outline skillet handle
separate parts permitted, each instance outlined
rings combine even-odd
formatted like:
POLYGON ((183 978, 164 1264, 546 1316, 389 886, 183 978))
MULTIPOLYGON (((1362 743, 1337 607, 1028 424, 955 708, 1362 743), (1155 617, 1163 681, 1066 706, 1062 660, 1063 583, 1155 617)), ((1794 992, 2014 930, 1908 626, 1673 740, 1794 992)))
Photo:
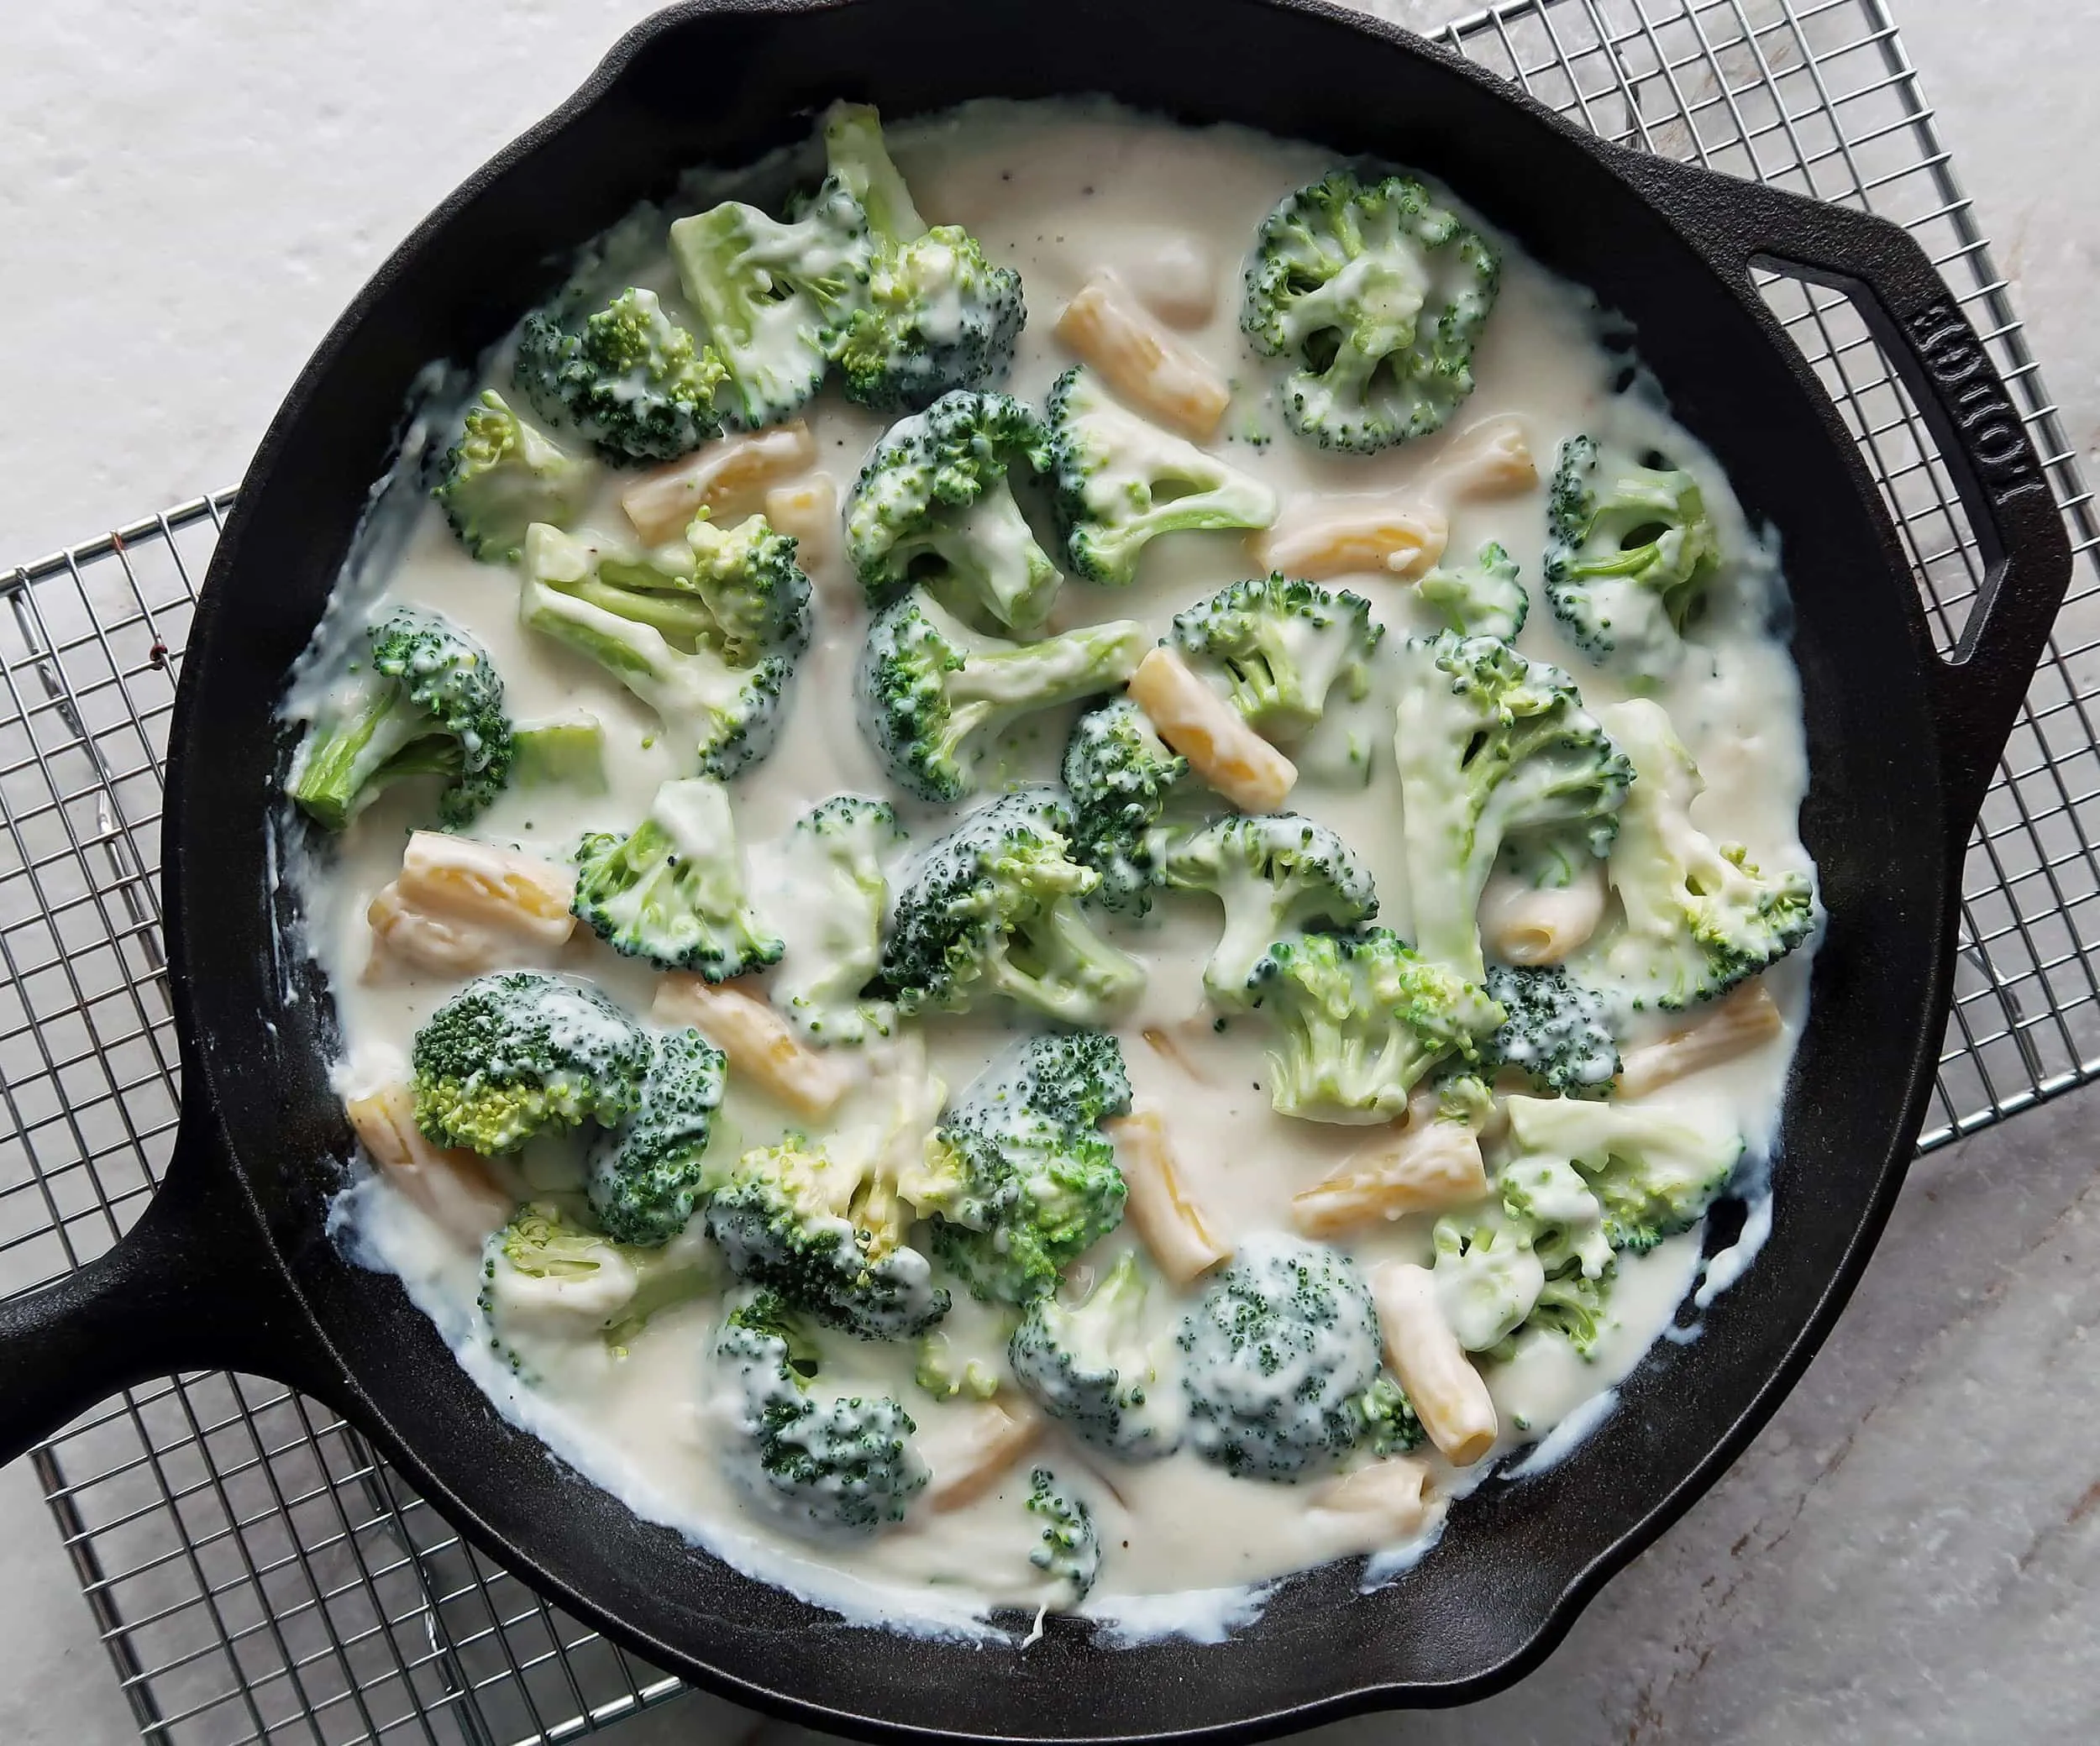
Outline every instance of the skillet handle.
POLYGON ((10 1461, 112 1393, 139 1382, 180 1371, 228 1369, 267 1376, 312 1392, 310 1335, 303 1306, 220 1143, 214 1119, 186 1108, 164 1181, 135 1225, 114 1247, 58 1281, 0 1303, 0 1463, 10 1461))
POLYGON ((1662 208, 1726 277, 1743 278, 1759 260, 1847 293, 1917 403, 1944 459, 1978 543, 1986 573, 1956 650, 1927 666, 1953 839, 1948 852, 1957 864, 2071 578, 2071 548, 2061 516, 2022 421, 1974 330, 1918 243, 1903 228, 1875 216, 1669 160, 1627 153, 1625 173, 1662 208))

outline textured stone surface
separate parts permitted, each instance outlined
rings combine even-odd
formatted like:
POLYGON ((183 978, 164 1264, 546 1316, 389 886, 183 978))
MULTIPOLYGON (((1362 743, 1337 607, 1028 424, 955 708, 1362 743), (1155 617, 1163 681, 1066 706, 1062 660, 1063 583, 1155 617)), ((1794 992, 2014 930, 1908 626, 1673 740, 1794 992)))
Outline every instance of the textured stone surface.
MULTIPOLYGON (((1463 1712, 1345 1723, 1317 1737, 1336 1746, 1392 1739, 1500 1746, 1805 1742, 2091 1741, 2100 1707, 2100 1391, 2091 1330, 2100 1316, 2092 1096, 2033 1114, 1922 1164, 1840 1329, 1775 1422, 1709 1497, 1607 1591, 1544 1670, 1514 1692, 1463 1712)), ((559 100, 643 7, 621 0, 364 0, 355 8, 287 7, 259 0, 75 0, 0 8, 0 354, 8 415, 0 426, 0 559, 11 563, 236 477, 284 388, 328 323, 401 234, 494 148, 559 100)), ((2100 445, 2100 343, 2087 307, 2100 228, 2087 171, 2100 150, 2087 71, 2100 55, 2100 8, 1893 0, 1898 23, 2080 448, 2100 445)), ((0 1475, 0 1738, 13 1746, 113 1746, 135 1732, 26 1465, 0 1475)), ((739 1740, 756 1722, 698 1698, 616 1729, 619 1746, 739 1740)), ((1385 0, 1389 16, 1423 26, 1459 9, 1434 0, 1385 0)), ((775 1726, 766 1746, 813 1738, 775 1726)))

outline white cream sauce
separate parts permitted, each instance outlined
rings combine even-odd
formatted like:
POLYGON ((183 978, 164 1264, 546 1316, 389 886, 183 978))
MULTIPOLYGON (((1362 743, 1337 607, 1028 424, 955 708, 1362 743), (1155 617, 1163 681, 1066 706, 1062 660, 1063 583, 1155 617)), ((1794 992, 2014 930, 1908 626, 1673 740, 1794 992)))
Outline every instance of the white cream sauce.
MULTIPOLYGON (((1520 414, 1545 472, 1562 438, 1583 430, 1667 451, 1699 476, 1729 552, 1748 556, 1713 607, 1692 662, 1658 694, 1708 780, 1702 820, 1766 867, 1806 866, 1794 822, 1807 781, 1797 682, 1785 649, 1767 634, 1779 583, 1715 464, 1649 396, 1618 395, 1591 301, 1505 244, 1501 296, 1476 357, 1477 389, 1444 433, 1367 459, 1327 456, 1288 433, 1267 400, 1273 367, 1253 358, 1238 329, 1240 263, 1261 219, 1282 195, 1333 166, 1331 153, 1233 129, 1189 130, 1102 107, 989 104, 890 132, 895 155, 928 223, 961 223, 1023 273, 1031 315, 1009 388, 1037 401, 1069 359, 1051 333, 1063 302, 1105 265, 1152 301, 1237 388, 1219 446, 1282 494, 1410 490, 1431 472, 1455 434, 1494 414, 1520 414)), ((617 1358, 594 1343, 523 1386, 487 1349, 473 1309, 480 1270, 382 1182, 367 1176, 341 1198, 334 1222, 358 1256, 399 1275, 501 1411, 648 1518, 673 1525, 732 1562, 858 1618, 936 1630, 977 1630, 989 1603, 1036 1608, 1046 1599, 1022 1509, 1029 1461, 986 1497, 943 1515, 918 1505, 900 1530, 817 1546, 785 1534, 722 1476, 704 1361, 717 1308, 702 1301, 656 1316, 617 1358)), ((1370 1580, 1391 1578, 1442 1528, 1440 1502, 1415 1548, 1378 1546, 1359 1518, 1312 1507, 1315 1487, 1235 1480, 1187 1452, 1146 1465, 1118 1465, 1053 1429, 1037 1450, 1092 1505, 1105 1554, 1089 1612, 1129 1634, 1215 1637, 1257 1612, 1265 1581, 1344 1555, 1376 1552, 1370 1580)), ((1167 897, 1148 921, 1114 930, 1150 968, 1148 989, 1120 1034, 1135 1089, 1167 1110, 1185 1187, 1228 1242, 1285 1226, 1290 1196, 1321 1178, 1365 1134, 1276 1115, 1257 1020, 1215 1027, 1199 979, 1218 926, 1214 899, 1167 897)), ((512 789, 476 822, 475 835, 559 861, 583 831, 631 829, 664 779, 683 774, 654 716, 591 663, 520 628, 514 574, 470 559, 430 505, 335 619, 361 622, 373 595, 439 610, 486 643, 522 724, 588 709, 606 728, 606 790, 512 789)), ((345 1090, 402 1076, 412 1031, 459 984, 413 973, 368 982, 365 904, 396 872, 417 797, 396 792, 359 817, 325 866, 302 857, 291 867, 342 1018, 345 1090)), ((738 834, 755 866, 776 867, 774 842, 811 805, 843 790, 883 794, 888 785, 853 717, 852 676, 865 624, 857 589, 837 558, 816 568, 817 623, 777 749, 732 785, 738 834)), ((1701 1269, 1697 1230, 1620 1265, 1606 1338, 1588 1362, 1554 1335, 1525 1334, 1509 1361, 1485 1366, 1509 1451, 1540 1442, 1520 1471, 1536 1469, 1609 1410, 1611 1390, 1670 1324, 1701 1269)), ((1409 931, 1387 693, 1334 711, 1298 755, 1305 776, 1290 804, 1338 829, 1373 871, 1386 925, 1409 931), (1373 747, 1368 783, 1349 773, 1352 734, 1373 747)), ((1152 545, 1131 590, 1064 584, 1054 621, 1131 616, 1162 632, 1176 611, 1256 568, 1237 535, 1179 534, 1152 545)), ((1625 693, 1562 642, 1538 587, 1544 489, 1514 499, 1451 506, 1450 564, 1494 537, 1520 559, 1534 606, 1520 646, 1572 671, 1593 709, 1625 693)), ((1767 978, 1789 1022, 1771 1044, 1671 1089, 1725 1109, 1758 1154, 1768 1143, 1806 994, 1805 952, 1767 978)), ((826 1380, 889 1389, 908 1405, 936 1475, 974 1408, 934 1403, 911 1385, 911 1349, 826 1337, 826 1380)), ((844 493, 882 422, 827 391, 810 412, 822 468, 844 493)), ((654 976, 581 931, 551 961, 645 1015, 654 976)), ((934 1064, 958 1090, 1005 1040, 994 1015, 927 1025, 934 1064)), ((1053 777, 1068 715, 1025 729, 987 783, 1053 777)), ((1372 600, 1391 648, 1427 621, 1394 577, 1339 578, 1372 600)), ((789 1113, 732 1084, 724 1144, 763 1144, 790 1125, 789 1113)), ((1362 1262, 1429 1256, 1428 1219, 1405 1219, 1343 1245, 1362 1262)), ((519 1167, 533 1189, 575 1184, 574 1150, 536 1144, 519 1167)), ((950 1338, 995 1352, 982 1311, 959 1293, 950 1338)), ((633 476, 613 477, 585 524, 617 537, 625 526, 612 491, 633 476)), ((1485 1467, 1460 1476, 1438 1465, 1443 1497, 1478 1484, 1485 1467)), ((1740 1264, 1716 1259, 1707 1287, 1718 1290, 1740 1264)), ((1154 1291, 1163 1328, 1184 1305, 1154 1291)), ((904 806, 907 823, 932 823, 929 808, 904 806)))

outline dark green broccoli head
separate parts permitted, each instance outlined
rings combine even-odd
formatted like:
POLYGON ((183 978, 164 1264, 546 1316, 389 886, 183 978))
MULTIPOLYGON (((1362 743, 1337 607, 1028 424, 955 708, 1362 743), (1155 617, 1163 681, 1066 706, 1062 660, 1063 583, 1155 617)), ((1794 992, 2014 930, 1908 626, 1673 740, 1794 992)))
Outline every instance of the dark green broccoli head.
POLYGON ((1135 621, 1117 621, 1084 627, 1032 642, 1017 643, 974 632, 942 609, 925 590, 914 590, 878 616, 870 628, 858 674, 857 686, 864 723, 892 777, 924 799, 953 802, 974 790, 979 767, 1000 732, 1026 716, 1114 689, 1130 679, 1147 647, 1146 632, 1135 621))
POLYGON ((1188 761, 1166 747, 1142 710, 1127 697, 1120 697, 1077 718, 1067 745, 1061 771, 1074 815, 1073 853, 1101 878, 1089 900, 1106 909, 1137 915, 1147 914, 1161 878, 1165 833, 1160 826, 1170 797, 1189 773, 1188 761))
POLYGON ((518 558, 529 525, 542 522, 566 528, 585 511, 600 476, 593 463, 570 456, 549 437, 520 418, 494 390, 490 390, 466 412, 461 435, 439 461, 433 492, 456 533, 472 555, 482 561, 507 564, 518 558))
POLYGON ((1037 1523, 1037 1544, 1030 1554, 1031 1563, 1068 1590, 1068 1605, 1076 1605, 1085 1598, 1097 1577, 1102 1553, 1092 1516, 1085 1503, 1047 1468, 1037 1467, 1032 1471, 1030 1492, 1024 1506, 1037 1523))
POLYGON ((1471 570, 1454 570, 1439 567, 1422 576, 1415 585, 1417 595, 1441 617, 1450 630, 1462 637, 1491 637, 1513 642, 1529 617, 1530 596, 1519 580, 1519 566, 1499 544, 1491 541, 1481 546, 1471 570))
POLYGON ((683 1231, 708 1192, 706 1151, 727 1078, 726 1057, 696 1029, 686 1027, 651 1036, 651 1058, 633 1113, 617 1130, 599 1136, 591 1152, 588 1170, 590 1201, 607 1231, 624 1243, 653 1246, 668 1242, 683 1231))
POLYGON ((694 586, 713 621, 715 642, 732 664, 748 667, 771 654, 800 655, 811 637, 811 583, 796 561, 797 540, 773 528, 763 516, 753 514, 732 527, 722 528, 703 516, 690 524, 686 540, 694 558, 694 586))
POLYGON ((1633 769, 1610 736, 1585 711, 1574 682, 1558 668, 1530 660, 1499 638, 1442 634, 1399 650, 1402 681, 1394 743, 1406 820, 1405 844, 1417 941, 1423 953, 1478 980, 1485 972, 1477 920, 1480 896, 1499 857, 1510 851, 1551 879, 1610 852, 1633 769))
POLYGON ((1318 925, 1347 930, 1368 921, 1378 913, 1373 876, 1345 842, 1330 828, 1299 815, 1231 815, 1175 843, 1163 860, 1163 879, 1171 889, 1214 893, 1225 906, 1225 929, 1203 972, 1205 988, 1214 999, 1232 1005, 1245 1004, 1254 967, 1277 944, 1318 925))
POLYGON ((1310 1119, 1360 1124, 1397 1119, 1404 1109, 1412 1088, 1434 1069, 1446 1063, 1473 1064, 1505 1014, 1483 990, 1445 967, 1423 958, 1389 930, 1374 928, 1353 936, 1315 935, 1276 943, 1257 963, 1247 983, 1251 1000, 1272 1016, 1278 1046, 1271 1052, 1273 1105, 1281 1113, 1310 1119))
POLYGON ((1169 1341, 1149 1334, 1143 1317, 1148 1290, 1146 1271, 1133 1249, 1126 1252, 1079 1303, 1068 1306, 1053 1292, 1032 1298, 1008 1342, 1008 1358, 1015 1379, 1052 1416, 1068 1424, 1082 1439, 1126 1460, 1147 1460, 1173 1453, 1180 1439, 1179 1394, 1171 1380, 1169 1341))
POLYGON ((961 1011, 1000 995, 1063 1023, 1083 1025, 1104 1024, 1134 999, 1144 983, 1143 967, 1096 934, 1079 901, 1095 889, 1100 877, 1069 857, 1070 812, 1055 790, 1021 790, 979 808, 923 852, 898 882, 875 988, 908 1014, 929 1009, 961 1011))
POLYGON ((543 418, 571 426, 610 460, 624 464, 676 459, 722 433, 731 395, 724 359, 713 345, 702 345, 666 315, 655 292, 638 287, 623 291, 606 307, 577 323, 556 308, 528 314, 522 325, 512 371, 513 383, 543 418))
POLYGON ((1019 465, 1038 474, 1049 467, 1045 427, 1029 406, 1007 395, 956 391, 893 426, 869 453, 849 495, 845 515, 846 548, 871 608, 884 605, 916 582, 931 586, 954 611, 985 616, 1008 628, 1026 632, 1042 623, 1062 578, 1038 544, 1011 492, 1008 473, 1019 465))
POLYGON ((1360 1445, 1376 1438, 1394 1445, 1404 1436, 1405 1418, 1389 1385, 1382 1387, 1379 1334, 1371 1294, 1344 1256, 1323 1245, 1264 1233, 1247 1240, 1183 1322, 1176 1341, 1184 1356, 1182 1377, 1189 1412, 1189 1439, 1199 1453, 1236 1476, 1288 1481, 1337 1465, 1360 1445))
POLYGON ((1563 442, 1549 495, 1549 535, 1542 573, 1548 602, 1576 646, 1598 663, 1614 659, 1641 677, 1665 678, 1676 666, 1683 632, 1699 611, 1722 558, 1719 537, 1696 480, 1656 454, 1637 464, 1608 457, 1595 440, 1585 434, 1563 442))
POLYGON ((1371 659, 1384 632, 1361 595, 1278 574, 1236 583, 1175 616, 1168 641, 1200 669, 1218 676, 1238 714, 1265 737, 1289 743, 1304 737, 1321 721, 1330 693, 1338 687, 1347 699, 1360 700, 1371 684, 1371 659))
POLYGON ((1496 965, 1488 969, 1483 988, 1508 1016, 1483 1048, 1480 1067, 1486 1072, 1506 1067, 1522 1073, 1535 1090, 1573 1097, 1606 1096, 1620 1067, 1620 1053, 1605 1020, 1604 999, 1560 967, 1519 967, 1496 965))
POLYGON ((666 783, 659 789, 648 815, 632 833, 586 833, 578 850, 573 912, 617 952, 646 959, 663 968, 696 971, 711 983, 731 979, 779 962, 784 941, 764 925, 750 904, 727 793, 717 782, 697 779, 666 783))
POLYGON ((762 1290, 729 1313, 714 1351, 718 1371, 729 1384, 727 1403, 736 1443, 729 1470, 754 1499, 769 1506, 799 1530, 822 1534, 845 1529, 869 1534, 903 1521, 911 1498, 927 1483, 928 1470, 913 1443, 916 1424, 896 1401, 879 1396, 812 1399, 807 1390, 822 1369, 815 1349, 796 1324, 789 1306, 777 1294, 762 1290))
POLYGON ((1284 417, 1294 431, 1326 448, 1366 454, 1440 428, 1473 388, 1472 353, 1499 291, 1499 257, 1493 247, 1411 177, 1391 175, 1368 183, 1344 170, 1288 195, 1263 222, 1246 270, 1242 327, 1260 353, 1284 359, 1289 369, 1279 390, 1284 417))
POLYGON ((744 1155, 709 1203, 708 1229, 738 1277, 768 1286, 799 1309, 865 1339, 895 1339, 920 1334, 948 1313, 951 1295, 932 1283, 927 1258, 904 1242, 913 1216, 899 1196, 895 1176, 877 1156, 848 1135, 823 1146, 794 1138, 744 1155))
POLYGON ((650 1035, 597 991, 540 972, 522 971, 479 978, 438 1009, 415 1035, 412 1051, 417 1124, 433 1140, 488 1154, 512 1151, 543 1128, 578 1126, 586 1120, 618 1127, 637 1109, 655 1052, 650 1035))
POLYGON ((1076 365, 1060 376, 1046 401, 1050 457, 1068 558, 1075 573, 1097 583, 1123 587, 1134 582, 1141 554, 1152 540, 1171 532, 1267 528, 1277 517, 1277 496, 1268 486, 1181 438, 1142 420, 1117 404, 1095 375, 1076 365))
POLYGON ((1026 318, 1021 277, 1014 269, 991 264, 979 243, 959 226, 927 227, 885 146, 879 116, 872 107, 840 103, 826 118, 825 137, 829 176, 857 200, 867 226, 869 248, 865 301, 847 314, 830 335, 830 350, 849 398, 880 412, 916 412, 953 390, 980 388, 1005 376, 1026 318))
POLYGON ((916 1208, 933 1220, 935 1253, 980 1298, 1022 1304, 1055 1289, 1061 1267, 1120 1224, 1126 1189, 1111 1141, 1098 1130, 1104 1119, 1128 1113, 1131 1093, 1116 1039, 1104 1032, 1079 1032, 1033 1036, 990 1066, 948 1111, 927 1148, 921 1177, 912 1184, 916 1208))
POLYGON ((286 792, 297 805, 327 829, 340 830, 386 787, 410 777, 437 776, 446 783, 438 800, 438 815, 449 828, 463 828, 491 802, 507 782, 513 756, 512 732, 501 678, 483 646, 438 614, 400 606, 369 630, 370 655, 328 699, 301 747, 286 792))

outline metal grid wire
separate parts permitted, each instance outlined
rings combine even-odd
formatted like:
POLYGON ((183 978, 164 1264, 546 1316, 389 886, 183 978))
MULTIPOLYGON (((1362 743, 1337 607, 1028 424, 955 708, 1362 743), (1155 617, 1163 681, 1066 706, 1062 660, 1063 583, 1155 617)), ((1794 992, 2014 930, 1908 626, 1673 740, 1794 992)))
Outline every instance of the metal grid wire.
MULTIPOLYGON (((134 1388, 58 1434, 31 1458, 144 1738, 158 1746, 396 1741, 513 1746, 575 1738, 676 1691, 677 1682, 630 1659, 473 1554, 335 1415, 275 1384, 214 1374, 134 1388)), ((1446 41, 1606 137, 1893 217, 1919 236, 1971 316, 2024 413, 2080 551, 2079 573, 1985 809, 1966 865, 1961 978, 1924 1146, 1932 1147, 2099 1075, 2100 763, 2092 716, 2100 707, 2100 532, 2065 439, 1882 0, 1528 0, 1448 26, 1446 41)), ((228 499, 200 500, 0 578, 0 1292, 29 1289, 105 1251, 135 1218, 169 1154, 177 1104, 176 1056, 159 949, 158 829, 166 721, 196 589, 228 499)), ((1943 648, 1954 645, 1982 575, 1977 546, 1925 426, 1851 303, 1840 294, 1774 276, 1764 289, 1836 400, 1887 495, 1943 648)))

